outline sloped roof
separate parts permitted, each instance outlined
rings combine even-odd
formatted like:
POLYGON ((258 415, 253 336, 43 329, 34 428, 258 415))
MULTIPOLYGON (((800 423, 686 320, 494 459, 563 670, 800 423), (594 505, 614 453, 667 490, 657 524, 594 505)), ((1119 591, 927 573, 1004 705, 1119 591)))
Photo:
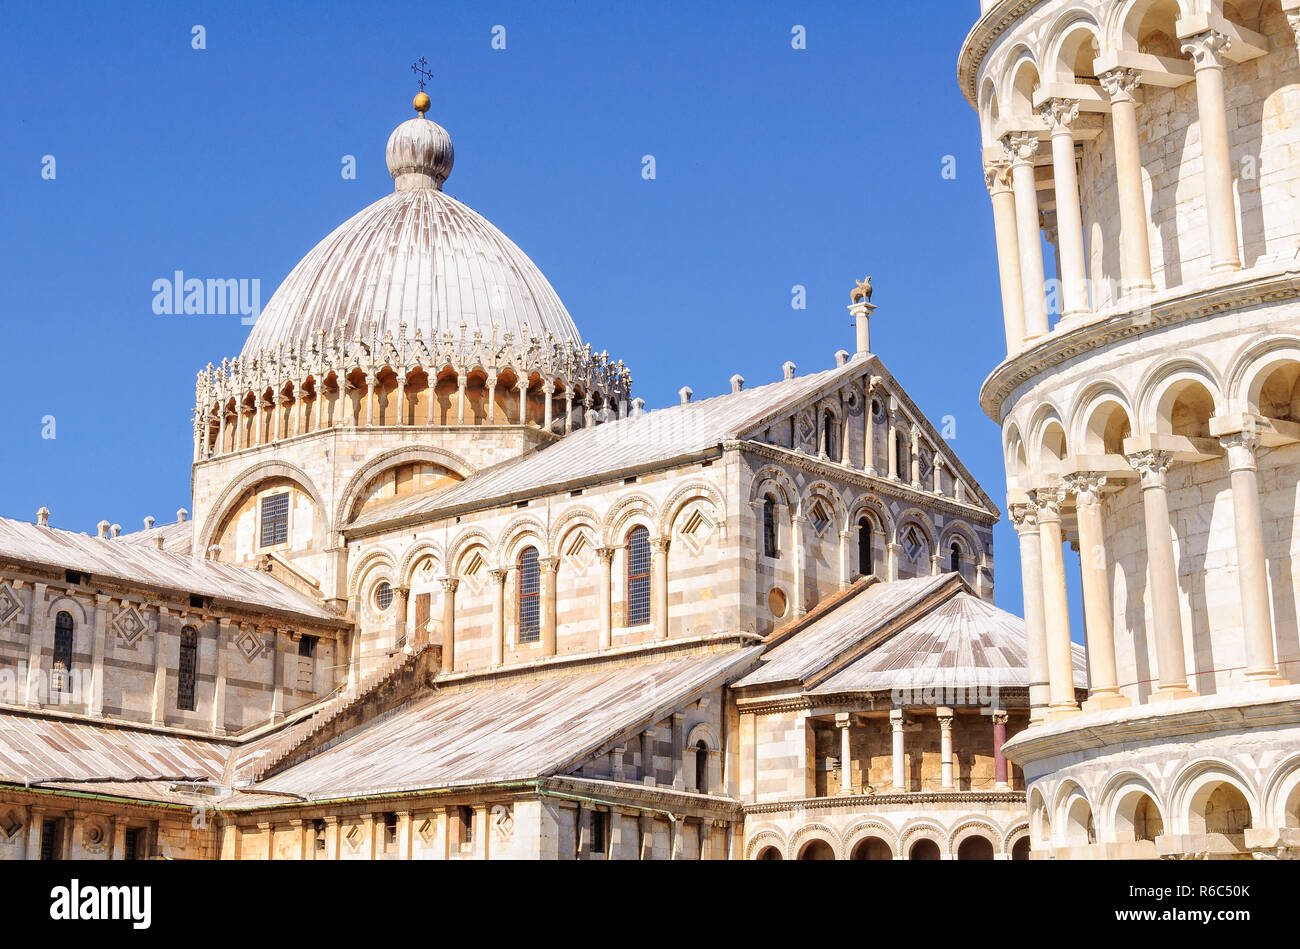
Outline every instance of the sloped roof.
POLYGON ((442 689, 364 727, 359 733, 255 784, 253 790, 317 798, 408 791, 542 777, 562 769, 626 732, 648 727, 697 692, 716 685, 747 666, 762 648, 755 646, 718 653, 593 669, 513 681, 488 678, 473 686, 442 689))
POLYGON ((777 682, 803 680, 832 663, 846 650, 865 640, 945 585, 959 583, 952 573, 936 576, 880 583, 865 588, 861 593, 815 619, 805 627, 770 649, 757 668, 736 683, 737 687, 772 684, 777 682))
POLYGON ((211 597, 225 602, 235 602, 336 623, 341 619, 312 599, 262 571, 182 555, 135 544, 76 533, 0 517, 0 558, 29 563, 35 563, 128 582, 211 597))
POLYGON ((152 549, 157 538, 162 538, 162 549, 167 552, 188 555, 192 553, 194 525, 191 521, 179 521, 172 523, 123 534, 114 539, 122 542, 152 549))
MULTIPOLYGON (((809 690, 811 694, 880 691, 897 689, 949 689, 989 686, 1004 688, 1028 688, 1025 621, 962 590, 892 635, 862 657, 809 690)), ((1080 645, 1073 644, 1074 683, 1079 689, 1087 686, 1085 650, 1080 645)))

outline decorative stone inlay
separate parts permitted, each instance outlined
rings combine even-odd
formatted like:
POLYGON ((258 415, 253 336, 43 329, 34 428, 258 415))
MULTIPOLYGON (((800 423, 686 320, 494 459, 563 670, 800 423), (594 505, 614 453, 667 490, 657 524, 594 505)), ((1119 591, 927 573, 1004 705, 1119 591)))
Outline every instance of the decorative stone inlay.
POLYGON ((492 822, 495 832, 500 839, 507 840, 512 837, 514 826, 512 806, 504 804, 496 804, 491 807, 492 822))
POLYGON ((431 819, 424 819, 417 828, 417 833, 420 838, 426 847, 431 845, 436 837, 436 823, 431 819))
POLYGON ((270 648, 266 640, 247 629, 242 629, 233 641, 235 647, 247 662, 252 662, 270 648))
POLYGON ((715 524, 698 506, 689 514, 684 525, 678 533, 692 553, 698 555, 713 536, 715 529, 715 524))
POLYGON ((10 811, 0 817, 0 833, 3 833, 6 839, 12 840, 24 827, 24 823, 18 812, 10 811))
POLYGON ((0 584, 0 627, 15 619, 21 614, 23 607, 19 598, 8 581, 0 584))
POLYGON ((113 619, 110 624, 124 645, 133 649, 148 629, 148 625, 137 609, 133 606, 128 606, 117 614, 113 619))
POLYGON ((364 839, 365 835, 363 828, 360 824, 353 824, 349 828, 344 836, 344 838, 349 848, 354 852, 358 852, 364 839))
POLYGON ((107 849, 110 839, 110 831, 105 823, 93 820, 88 820, 83 825, 82 837, 83 849, 90 853, 102 853, 107 849))

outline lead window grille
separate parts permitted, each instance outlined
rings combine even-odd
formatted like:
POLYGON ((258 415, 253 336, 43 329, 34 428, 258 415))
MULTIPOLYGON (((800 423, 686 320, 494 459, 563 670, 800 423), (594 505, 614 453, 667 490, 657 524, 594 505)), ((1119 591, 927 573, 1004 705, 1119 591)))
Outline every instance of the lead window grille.
POLYGON ((265 547, 286 543, 288 539, 288 523, 289 493, 283 493, 262 498, 261 507, 261 546, 265 547))
POLYGON ((628 540, 628 626, 647 625, 651 620, 651 557, 648 528, 636 527, 630 532, 628 540))
POLYGON ((177 705, 179 709, 192 711, 196 708, 195 693, 198 640, 196 628, 187 625, 181 630, 179 651, 178 672, 177 705))
POLYGON ((775 559, 778 555, 776 504, 774 498, 769 495, 763 500, 763 534, 764 556, 775 559))
POLYGON ((52 685, 58 692, 70 692, 70 677, 73 659, 73 638, 74 626, 71 614, 65 611, 57 613, 55 628, 52 685))
POLYGON ((534 548, 530 547, 522 552, 519 562, 519 590, 518 594, 519 622, 519 643, 537 642, 540 637, 540 568, 538 551, 534 548))

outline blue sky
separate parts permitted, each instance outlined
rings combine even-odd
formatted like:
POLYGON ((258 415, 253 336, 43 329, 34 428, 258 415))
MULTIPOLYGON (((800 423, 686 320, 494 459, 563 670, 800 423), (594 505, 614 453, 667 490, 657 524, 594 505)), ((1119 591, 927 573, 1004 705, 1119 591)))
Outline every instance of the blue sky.
MULTIPOLYGON (((411 114, 412 61, 425 55, 434 73, 430 114, 452 134, 457 161, 446 190, 485 215, 520 245, 550 278, 587 340, 632 365, 635 391, 653 407, 671 404, 684 384, 700 397, 725 391, 734 372, 753 384, 776 380, 787 358, 803 372, 825 369, 854 339, 845 307, 855 279, 875 277, 874 349, 930 418, 956 417, 954 449, 1000 506, 1006 495, 997 428, 977 406, 979 384, 1005 352, 989 202, 980 167, 976 116, 959 93, 954 64, 977 11, 975 0, 923 4, 712 2, 601 3, 45 4, 10 7, 0 47, 0 122, 7 131, 0 155, 0 271, 7 411, 0 415, 0 514, 29 520, 47 504, 55 526, 90 532, 101 518, 135 529, 148 513, 166 521, 189 502, 193 384, 198 368, 237 353, 247 332, 237 316, 156 316, 151 283, 178 270, 191 275, 261 279, 263 303, 296 262, 337 224, 392 189, 382 156, 389 131, 411 114), (792 286, 807 287, 807 310, 791 309, 792 286), (356 180, 340 175, 344 155, 356 156, 356 180), (807 49, 792 49, 793 26, 805 27, 807 49), (640 175, 646 154, 656 156, 656 180, 640 175), (204 26, 206 50, 191 48, 194 25, 204 26), (506 50, 490 46, 496 25, 505 26, 506 50), (41 438, 44 417, 54 415, 56 439, 41 438), (40 174, 47 154, 55 158, 55 179, 40 174), (956 157, 956 178, 942 176, 946 156, 956 157)), ((996 536, 998 602, 1020 612, 1016 535, 1004 521, 996 536)))

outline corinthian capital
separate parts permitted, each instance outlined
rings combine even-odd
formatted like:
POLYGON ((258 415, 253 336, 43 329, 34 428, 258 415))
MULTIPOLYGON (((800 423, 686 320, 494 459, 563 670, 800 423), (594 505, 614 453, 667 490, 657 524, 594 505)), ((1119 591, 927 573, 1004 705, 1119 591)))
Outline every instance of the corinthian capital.
POLYGON ((1037 134, 1032 132, 1009 133, 1005 138, 1003 143, 1007 153, 1007 157, 1010 164, 1032 164, 1039 147, 1039 140, 1037 134))
POLYGON ((1288 22, 1296 36, 1297 46, 1300 46, 1300 11, 1295 12, 1289 12, 1286 14, 1288 22))
POLYGON ((1061 508, 1067 493, 1063 487, 1049 487, 1036 489, 1030 492, 1030 503, 1034 505, 1040 524, 1051 521, 1059 521, 1061 516, 1061 508))
POLYGON ((1017 533, 1022 533, 1026 531, 1033 532, 1037 530, 1038 525, 1037 512, 1033 505, 1026 503, 1018 503, 1009 505, 1009 515, 1013 526, 1017 533))
POLYGON ((1252 431, 1244 431, 1225 435, 1219 439, 1221 446, 1227 451, 1229 471, 1243 470, 1254 470, 1256 466, 1256 456, 1261 443, 1259 433, 1252 431))
POLYGON ((1107 481, 1106 476, 1093 472, 1079 472, 1065 477, 1064 481, 1067 490, 1075 495, 1077 505, 1090 507, 1100 503, 1100 493, 1107 481))
POLYGON ((1112 102, 1134 101, 1134 94, 1141 81, 1141 74, 1137 69, 1120 67, 1106 72, 1098 76, 1099 81, 1112 102))
POLYGON ((984 169, 987 188, 991 196, 1010 192, 1012 187, 1010 176, 1010 162, 1003 162, 994 162, 985 164, 984 169))
POLYGON ((1167 479, 1167 474, 1173 460, 1171 452, 1156 450, 1145 450, 1126 457, 1129 463, 1139 475, 1140 481, 1143 488, 1165 487, 1167 479))
POLYGON ((1225 64, 1223 55, 1231 45, 1230 37, 1213 30, 1210 30, 1184 39, 1182 45, 1182 52, 1191 57, 1197 70, 1208 68, 1222 68, 1225 64))
POLYGON ((1053 134, 1069 131, 1070 127, 1079 116, 1080 106, 1080 101, 1060 98, 1054 98, 1046 101, 1040 108, 1040 112, 1053 134))

